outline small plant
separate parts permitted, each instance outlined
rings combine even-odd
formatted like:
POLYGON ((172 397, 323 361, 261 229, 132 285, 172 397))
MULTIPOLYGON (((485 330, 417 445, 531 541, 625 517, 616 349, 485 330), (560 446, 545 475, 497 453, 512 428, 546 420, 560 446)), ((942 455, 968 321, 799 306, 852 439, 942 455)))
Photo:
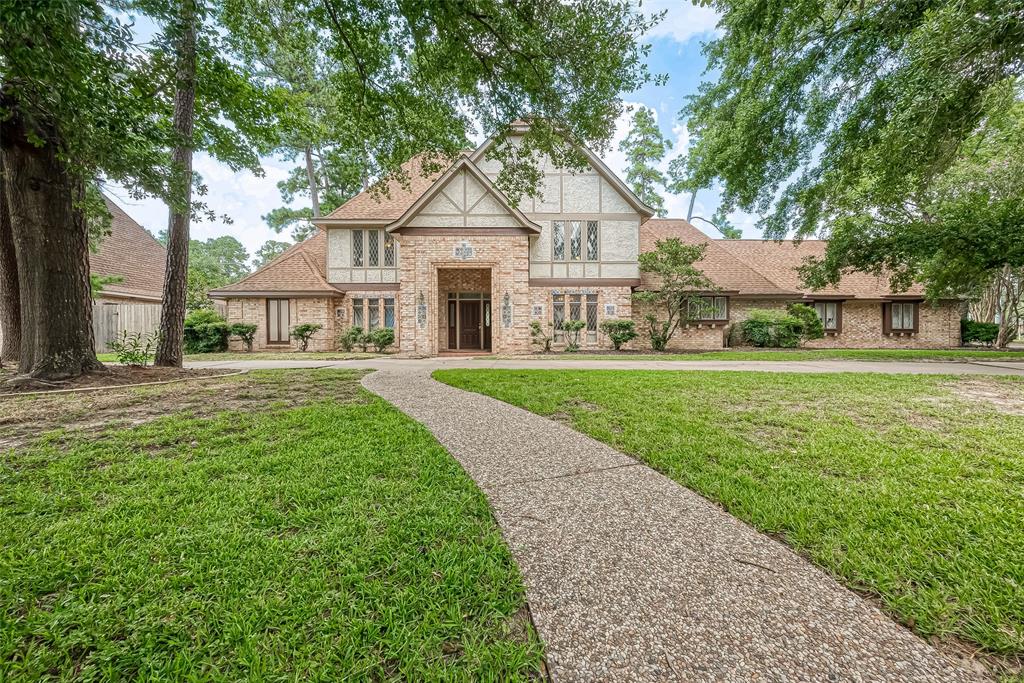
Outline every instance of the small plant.
POLYGON ((197 309, 190 312, 184 320, 184 351, 189 354, 222 352, 227 349, 229 333, 229 327, 225 320, 212 309, 197 309))
POLYGON ((364 333, 363 327, 353 326, 342 331, 338 336, 338 344, 342 351, 351 352, 357 346, 361 344, 364 333))
POLYGON ((621 345, 635 339, 638 335, 633 321, 626 319, 609 319, 601 322, 600 327, 601 331, 608 336, 613 345, 613 349, 617 351, 620 350, 621 345))
POLYGON ((565 350, 572 353, 576 352, 580 349, 579 340, 581 331, 586 325, 585 321, 581 320, 566 320, 561 323, 561 328, 565 333, 567 345, 565 350))
POLYGON ((378 353, 382 353, 390 346, 394 343, 395 338, 395 334, 393 329, 389 327, 385 327, 372 331, 368 336, 378 353))
POLYGON ((244 343, 247 352, 252 352, 254 340, 257 329, 256 324, 242 323, 234 323, 229 328, 230 335, 236 336, 244 343))
POLYGON ((552 337, 545 332, 540 321, 533 320, 529 323, 532 342, 533 344, 542 348, 544 352, 551 352, 552 337))
POLYGON ((300 347, 300 351, 304 352, 307 351, 309 342, 314 334, 324 327, 320 324, 310 323, 305 323, 295 326, 292 330, 290 336, 298 342, 300 347))
POLYGON ((961 343, 965 345, 972 343, 979 343, 988 346, 992 346, 997 340, 999 332, 999 324, 973 321, 969 320, 961 320, 961 343))
POLYGON ((159 332, 154 332, 145 336, 140 332, 130 335, 127 330, 123 330, 120 338, 109 343, 110 348, 115 352, 118 362, 124 365, 136 367, 145 367, 153 360, 155 348, 160 338, 159 332))

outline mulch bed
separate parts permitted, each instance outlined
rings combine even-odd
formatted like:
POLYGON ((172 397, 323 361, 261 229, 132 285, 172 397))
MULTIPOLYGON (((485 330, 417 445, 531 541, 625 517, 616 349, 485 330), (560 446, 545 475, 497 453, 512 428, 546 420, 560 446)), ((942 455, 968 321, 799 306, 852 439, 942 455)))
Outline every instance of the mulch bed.
POLYGON ((17 376, 6 369, 0 371, 0 395, 5 395, 44 391, 112 387, 185 379, 225 374, 233 370, 190 369, 158 367, 137 367, 109 365, 102 370, 63 381, 19 380, 11 382, 17 376))

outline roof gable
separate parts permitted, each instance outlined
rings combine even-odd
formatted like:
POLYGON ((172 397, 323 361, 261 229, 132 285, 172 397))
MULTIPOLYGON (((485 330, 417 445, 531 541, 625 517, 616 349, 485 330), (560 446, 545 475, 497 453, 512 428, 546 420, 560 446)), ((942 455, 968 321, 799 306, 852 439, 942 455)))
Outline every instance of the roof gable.
POLYGON ((315 235, 289 249, 268 264, 237 282, 211 291, 209 296, 222 297, 231 295, 240 296, 261 292, 282 293, 336 294, 337 290, 326 281, 322 268, 326 261, 326 233, 319 231, 315 235))
POLYGON ((313 224, 322 225, 353 223, 384 225, 400 218, 413 203, 428 190, 443 173, 443 169, 424 174, 424 157, 420 155, 409 160, 401 167, 408 180, 407 185, 394 178, 389 178, 383 186, 379 184, 368 190, 361 192, 344 203, 328 215, 312 220, 313 224))
POLYGON ((102 294, 158 300, 162 299, 166 264, 166 249, 161 243, 109 198, 104 196, 106 206, 112 217, 110 232, 100 242, 96 253, 89 253, 90 273, 94 275, 121 278, 120 282, 104 285, 102 294))
POLYGON ((401 217, 388 226, 388 232, 413 227, 436 228, 517 228, 535 234, 540 234, 540 226, 532 222, 502 194, 469 158, 461 157, 414 202, 401 217))

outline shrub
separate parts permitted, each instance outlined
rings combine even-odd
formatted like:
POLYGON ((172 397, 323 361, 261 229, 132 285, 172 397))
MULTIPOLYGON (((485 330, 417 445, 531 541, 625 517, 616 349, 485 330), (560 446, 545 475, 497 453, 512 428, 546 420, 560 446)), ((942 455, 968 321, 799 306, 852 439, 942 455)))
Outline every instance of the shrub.
POLYGON ((235 323, 229 326, 229 334, 238 337, 245 345, 247 352, 252 352, 254 339, 257 329, 256 324, 242 323, 235 323))
POLYGON ((372 331, 368 336, 378 353, 382 353, 390 346, 394 343, 395 338, 395 334, 393 329, 389 327, 384 327, 372 331))
POLYGON ((579 350, 579 342, 580 332, 586 325, 585 321, 581 320, 566 320, 561 323, 561 329, 565 332, 567 344, 566 349, 567 352, 575 352, 579 350))
POLYGON ((155 347, 160 339, 160 335, 157 331, 143 337, 141 332, 131 335, 124 329, 120 338, 109 343, 110 348, 115 352, 119 363, 130 366, 145 367, 153 359, 155 347))
POLYGON ((603 321, 600 325, 601 331, 607 335, 612 342, 614 350, 618 351, 621 345, 630 341, 639 336, 636 331, 634 321, 626 319, 609 319, 603 321))
POLYGON ((314 334, 324 327, 320 324, 310 323, 303 323, 292 328, 290 336, 298 342, 300 347, 300 351, 307 351, 309 342, 314 334))
POLYGON ((184 323, 184 351, 190 354, 201 353, 224 352, 227 348, 229 332, 229 327, 225 320, 212 309, 197 309, 190 312, 186 317, 184 323))
POLYGON ((999 327, 998 323, 990 323, 973 321, 965 319, 961 321, 961 343, 965 345, 971 343, 980 343, 989 346, 993 345, 997 340, 999 331, 999 327))
POLYGON ((540 321, 533 320, 529 323, 532 342, 534 345, 542 347, 544 352, 550 352, 551 350, 552 337, 546 334, 540 321))
POLYGON ((345 330, 338 338, 338 343, 342 350, 349 352, 359 345, 365 353, 371 340, 369 334, 367 334, 361 326, 352 326, 345 330))
POLYGON ((824 325, 816 310, 811 306, 799 303, 792 303, 787 308, 787 313, 793 317, 800 321, 801 330, 797 333, 802 341, 824 338, 824 325))
POLYGON ((757 347, 771 347, 794 348, 799 346, 802 323, 800 319, 782 311, 770 310, 752 310, 747 320, 740 323, 744 342, 757 347))

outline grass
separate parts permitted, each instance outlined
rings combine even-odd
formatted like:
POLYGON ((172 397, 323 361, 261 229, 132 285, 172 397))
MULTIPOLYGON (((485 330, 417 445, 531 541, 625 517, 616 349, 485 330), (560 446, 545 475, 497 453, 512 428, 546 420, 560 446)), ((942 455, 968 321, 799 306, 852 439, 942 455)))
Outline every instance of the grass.
POLYGON ((888 611, 923 635, 973 645, 993 654, 1004 670, 1020 674, 1024 650, 1024 383, 1020 378, 923 376, 858 373, 821 375, 724 372, 497 370, 447 370, 434 373, 441 382, 488 395, 562 421, 643 461, 682 484, 722 504, 732 514, 780 538, 854 588, 878 597, 888 611))
MULTIPOLYGON (((388 354, 352 352, 223 352, 221 353, 189 354, 184 356, 184 361, 222 361, 245 360, 347 360, 384 357, 388 354)), ((96 355, 101 362, 117 363, 117 356, 113 353, 102 353, 96 355)))
POLYGON ((539 359, 577 360, 697 361, 718 360, 751 361, 800 361, 833 360, 898 361, 939 360, 945 361, 1010 360, 1024 361, 1024 350, 1010 351, 994 351, 982 349, 949 349, 943 350, 909 349, 765 349, 761 350, 732 350, 678 353, 566 353, 544 354, 531 357, 539 359))
MULTIPOLYGON (((0 681, 130 679, 155 680, 523 680, 537 675, 542 651, 525 615, 522 582, 480 491, 427 430, 359 387, 355 371, 268 371, 218 381, 227 409, 196 403, 197 411, 173 412, 129 428, 90 433, 88 415, 75 415, 75 428, 49 431, 29 444, 0 452, 0 681)), ((161 397, 159 390, 125 390, 131 412, 161 397)), ((16 400, 22 419, 37 419, 26 399, 16 400)))

